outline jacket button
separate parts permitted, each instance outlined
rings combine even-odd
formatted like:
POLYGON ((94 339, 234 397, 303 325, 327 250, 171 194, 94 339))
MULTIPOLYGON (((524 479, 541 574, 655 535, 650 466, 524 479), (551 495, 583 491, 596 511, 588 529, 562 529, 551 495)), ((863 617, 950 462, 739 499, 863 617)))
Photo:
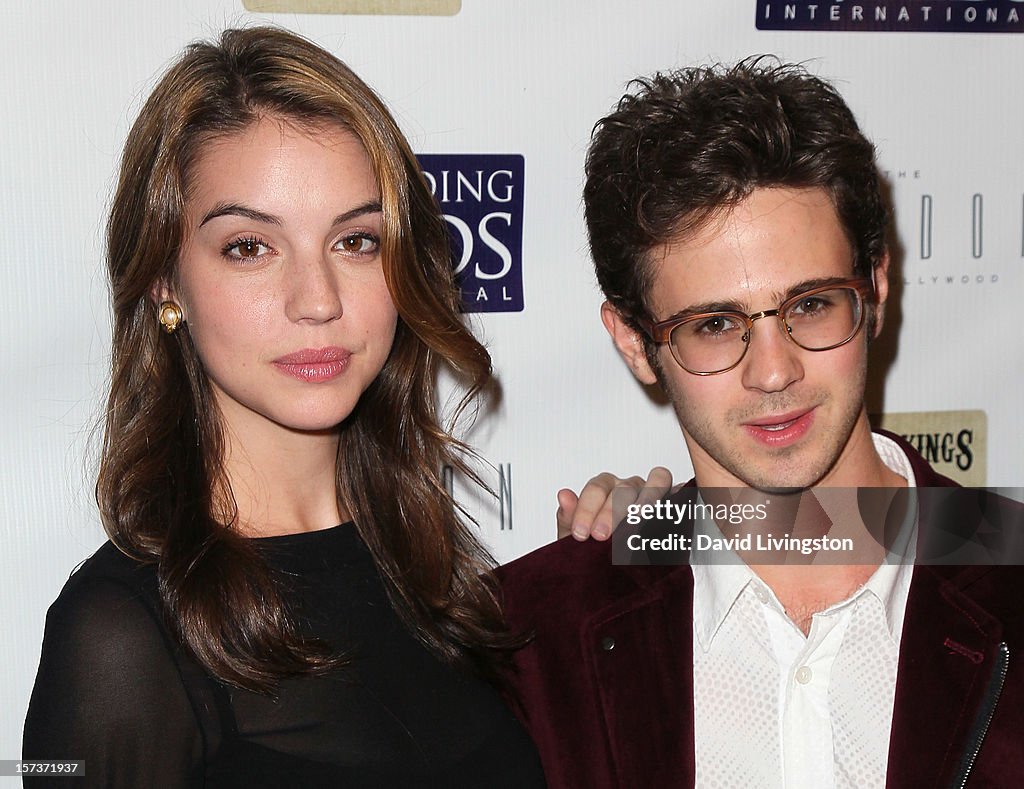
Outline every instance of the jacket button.
POLYGON ((607 651, 612 651, 615 647, 615 640, 610 636, 604 636, 601 641, 601 646, 602 650, 607 651))

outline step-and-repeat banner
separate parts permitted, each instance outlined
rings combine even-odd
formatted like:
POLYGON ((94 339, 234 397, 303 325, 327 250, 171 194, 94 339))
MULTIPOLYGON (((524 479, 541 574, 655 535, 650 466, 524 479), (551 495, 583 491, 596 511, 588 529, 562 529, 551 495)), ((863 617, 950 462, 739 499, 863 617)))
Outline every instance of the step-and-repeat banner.
POLYGON ((496 498, 472 497, 459 478, 451 483, 472 509, 498 560, 509 560, 553 538, 556 489, 579 486, 600 469, 626 475, 664 464, 685 479, 691 469, 673 414, 662 398, 638 386, 620 361, 598 319, 601 297, 589 265, 580 199, 584 155, 593 123, 613 106, 631 77, 680 66, 771 52, 835 81, 877 147, 896 213, 894 291, 884 339, 874 346, 868 405, 876 421, 906 436, 943 472, 972 485, 1019 486, 1024 480, 1022 296, 1024 267, 1024 0, 977 0, 786 2, 779 0, 640 0, 204 0, 83 2, 8 0, 0 29, 3 117, 0 121, 0 334, 3 344, 0 450, 0 619, 4 624, 0 758, 16 758, 46 610, 75 565, 103 541, 92 497, 109 346, 108 296, 102 267, 102 232, 121 144, 155 77, 186 43, 232 26, 271 22, 307 35, 345 60, 385 97, 411 141, 450 225, 468 320, 492 352, 501 388, 466 436, 487 463, 481 469, 496 498))

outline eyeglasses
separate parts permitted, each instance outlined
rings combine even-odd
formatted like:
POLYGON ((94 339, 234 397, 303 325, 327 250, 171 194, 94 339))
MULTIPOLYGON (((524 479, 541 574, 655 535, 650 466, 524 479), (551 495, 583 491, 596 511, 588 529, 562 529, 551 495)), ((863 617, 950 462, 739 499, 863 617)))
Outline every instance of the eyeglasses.
POLYGON ((697 375, 711 375, 729 371, 741 362, 748 350, 755 320, 775 315, 787 338, 807 351, 827 351, 844 345, 857 334, 864 322, 865 302, 872 302, 874 295, 872 279, 854 278, 812 288, 789 298, 776 309, 747 314, 736 311, 720 311, 678 316, 657 323, 641 318, 639 324, 656 344, 669 344, 673 358, 684 370, 697 375))

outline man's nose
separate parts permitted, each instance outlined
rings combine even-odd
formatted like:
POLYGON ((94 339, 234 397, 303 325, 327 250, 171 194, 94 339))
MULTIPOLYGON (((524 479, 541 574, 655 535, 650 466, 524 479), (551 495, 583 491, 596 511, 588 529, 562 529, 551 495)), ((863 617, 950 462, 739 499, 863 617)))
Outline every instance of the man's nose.
POLYGON ((752 316, 756 320, 750 330, 749 347, 741 365, 743 383, 746 388, 769 392, 783 391, 791 384, 803 378, 802 355, 804 351, 788 337, 788 332, 774 310, 752 316))

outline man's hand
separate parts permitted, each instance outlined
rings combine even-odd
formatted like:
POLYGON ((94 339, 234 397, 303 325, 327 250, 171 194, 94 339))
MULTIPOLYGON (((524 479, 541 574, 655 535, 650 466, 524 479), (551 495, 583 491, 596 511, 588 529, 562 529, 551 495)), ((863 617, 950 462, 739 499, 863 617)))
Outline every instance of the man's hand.
POLYGON ((579 496, 569 489, 562 489, 557 493, 558 509, 556 514, 558 538, 571 535, 576 539, 582 541, 592 537, 597 540, 607 540, 618 524, 612 519, 613 491, 617 488, 632 491, 632 499, 626 493, 620 493, 620 506, 635 503, 643 504, 655 501, 668 493, 672 485, 672 473, 662 467, 655 467, 650 471, 646 480, 638 476, 621 479, 608 472, 597 475, 587 482, 579 496))

